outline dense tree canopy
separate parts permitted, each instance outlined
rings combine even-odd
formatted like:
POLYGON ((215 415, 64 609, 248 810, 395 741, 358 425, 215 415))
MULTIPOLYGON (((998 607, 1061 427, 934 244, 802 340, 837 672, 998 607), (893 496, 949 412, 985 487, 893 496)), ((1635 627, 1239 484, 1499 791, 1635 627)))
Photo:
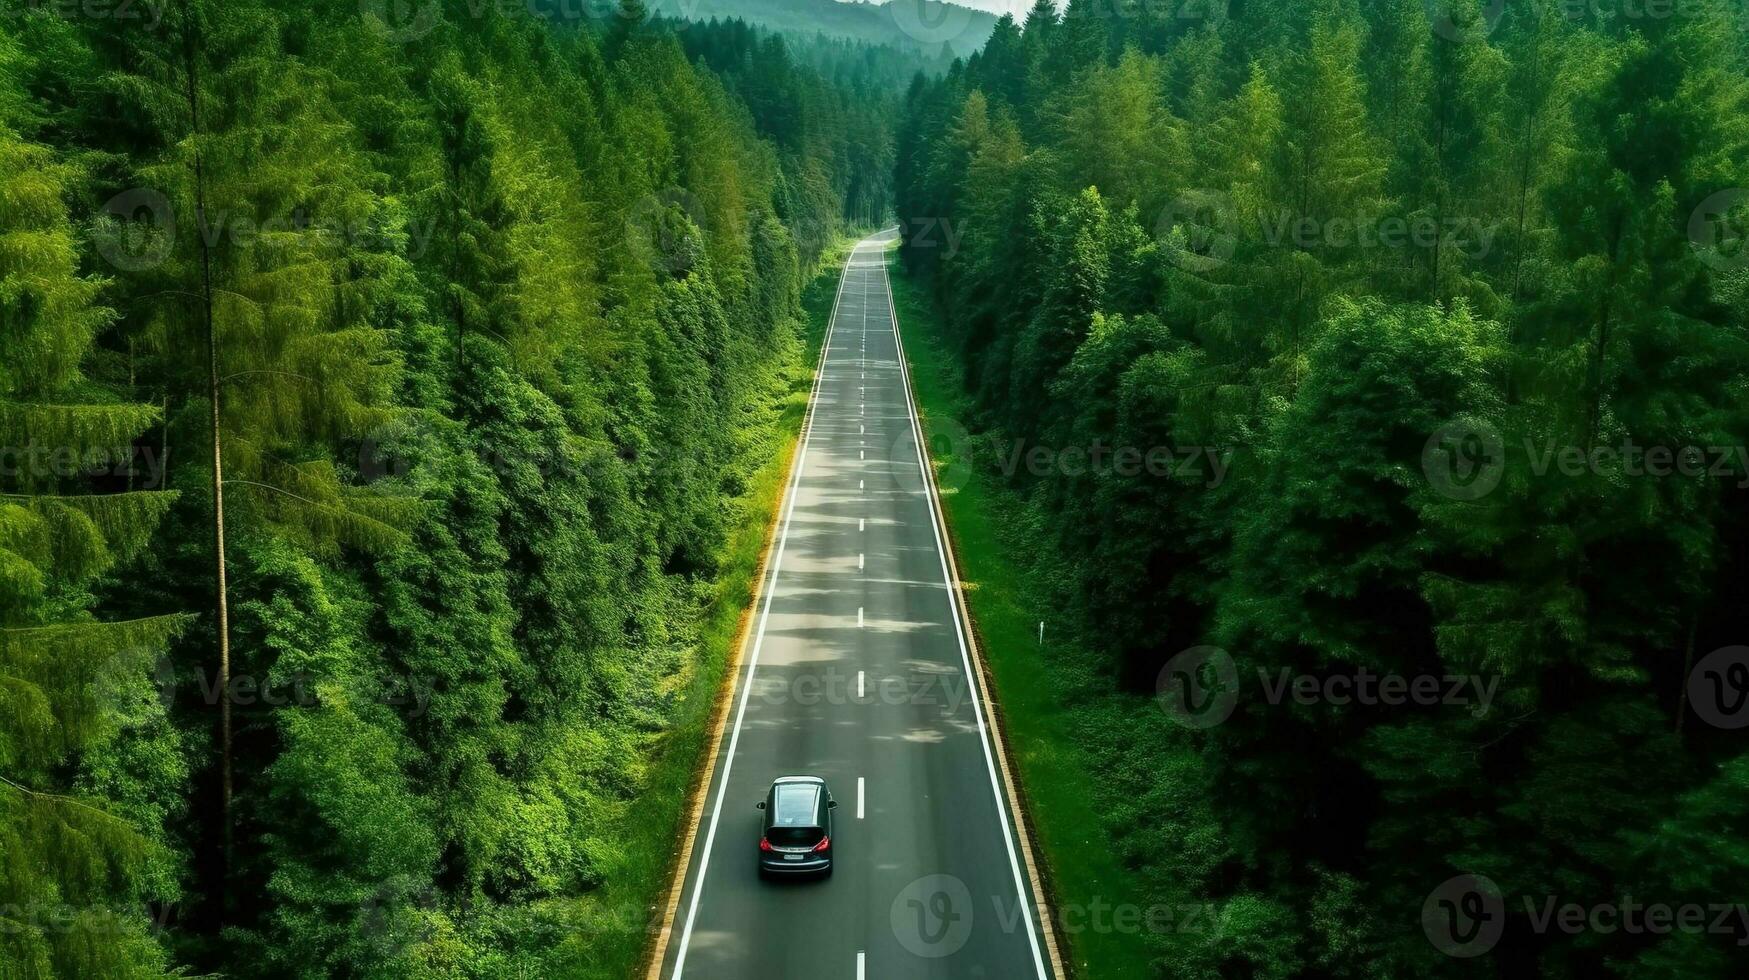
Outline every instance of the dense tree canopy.
POLYGON ((887 209, 898 55, 820 41, 798 60, 780 40, 737 23, 647 23, 634 3, 598 22, 534 16, 512 5, 182 0, 110 18, 31 7, 0 19, 0 586, 0 976, 150 978, 179 968, 237 976, 569 976, 587 968, 572 904, 612 875, 646 763, 677 705, 736 500, 753 468, 772 458, 792 378, 803 361, 800 289, 829 241, 887 209))
POLYGON ((1055 535, 1060 611, 1072 615, 1096 660, 1052 665, 1068 680, 1118 846, 1160 903, 1213 902, 1219 931, 1154 932, 1161 977, 1736 976, 1743 968, 1744 923, 1670 934, 1534 926, 1544 903, 1718 905, 1749 893, 1744 742, 1692 698, 1697 662, 1749 635, 1742 590, 1749 550, 1743 446, 1749 443, 1749 311, 1743 234, 1749 175, 1749 92, 1741 8, 1701 1, 1678 10, 1550 3, 1282 2, 1147 5, 1040 2, 1022 24, 1005 18, 978 56, 909 90, 895 164, 905 263, 939 295, 980 417, 967 420, 992 463, 1105 446, 1106 467, 1012 467, 1012 487, 1055 535), (1507 903, 1504 936, 1486 959, 1449 958, 1423 934, 1421 914, 1444 881, 1485 875, 1507 903), (1351 679, 1363 675, 1467 679, 1494 692, 1397 705, 1267 695, 1276 678, 1351 679), (1187 663, 1210 686, 1228 664, 1239 686, 1224 723, 1165 711, 1187 663), (1192 465, 1152 469, 1111 462, 1159 448, 1192 465))

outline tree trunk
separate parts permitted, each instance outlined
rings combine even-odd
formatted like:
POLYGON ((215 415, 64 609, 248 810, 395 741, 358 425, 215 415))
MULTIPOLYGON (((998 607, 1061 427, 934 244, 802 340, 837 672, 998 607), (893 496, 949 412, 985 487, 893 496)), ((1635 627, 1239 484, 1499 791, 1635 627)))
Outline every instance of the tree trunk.
MULTIPOLYGON (((221 879, 227 883, 220 905, 222 911, 229 909, 228 873, 232 865, 233 835, 232 807, 233 787, 233 755, 232 715, 229 691, 230 669, 227 573, 223 494, 221 378, 212 285, 211 252, 205 235, 196 234, 201 260, 201 297, 208 356, 213 513, 218 654, 217 690, 220 694, 221 795, 220 814, 223 847, 221 879)), ((204 170, 199 140, 201 136, 198 71, 198 25, 190 0, 185 0, 184 12, 189 21, 185 37, 187 96, 194 144, 193 161, 197 229, 205 229, 204 170)))

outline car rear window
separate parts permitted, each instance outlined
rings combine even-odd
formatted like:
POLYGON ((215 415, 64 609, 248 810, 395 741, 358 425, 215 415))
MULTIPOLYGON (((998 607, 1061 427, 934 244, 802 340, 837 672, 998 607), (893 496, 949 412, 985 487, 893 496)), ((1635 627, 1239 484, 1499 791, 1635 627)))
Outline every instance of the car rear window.
POLYGON ((816 825, 816 810, 817 788, 811 785, 790 785, 778 787, 773 822, 773 827, 812 827, 816 825))
POLYGON ((811 846, 817 843, 822 836, 822 831, 816 827, 773 827, 768 834, 768 838, 773 845, 783 847, 794 847, 811 846))

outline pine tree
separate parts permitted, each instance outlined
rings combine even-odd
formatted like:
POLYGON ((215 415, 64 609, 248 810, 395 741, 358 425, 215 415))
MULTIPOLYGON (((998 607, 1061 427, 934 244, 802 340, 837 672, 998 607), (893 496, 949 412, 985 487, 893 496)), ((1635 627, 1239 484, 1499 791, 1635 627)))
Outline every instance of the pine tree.
POLYGON ((1161 82, 1156 61, 1133 51, 1125 54, 1114 68, 1101 63, 1089 68, 1068 94, 1050 140, 1063 156, 1065 166, 1099 189, 1102 198, 1120 207, 1137 202, 1144 212, 1153 213, 1185 180, 1186 163, 1182 125, 1167 112, 1159 97, 1161 82))
POLYGON ((1059 222, 1055 221, 1048 247, 1051 273, 1043 287, 1042 303, 1016 341, 1009 384, 1008 404, 1013 407, 1017 431, 1031 436, 1043 423, 1044 402, 1041 397, 1090 330, 1105 293, 1111 262, 1105 246, 1109 214, 1097 189, 1090 186, 1069 202, 1059 222))
POLYGON ((72 976, 146 977, 167 975, 164 953, 146 932, 143 903, 154 896, 147 880, 150 867, 165 861, 157 828, 133 825, 87 788, 68 781, 117 736, 135 703, 145 700, 154 659, 186 622, 174 614, 116 621, 93 611, 93 583, 142 551, 176 495, 164 490, 91 494, 95 471, 121 472, 134 466, 134 441, 159 421, 158 412, 89 377, 85 369, 114 314, 97 301, 103 282, 78 274, 77 241, 65 202, 80 174, 50 148, 23 138, 18 129, 26 103, 19 86, 22 55, 0 32, 0 291, 0 338, 7 347, 0 373, 0 443, 11 457, 0 483, 0 854, 0 973, 25 978, 72 976))
POLYGON ((1382 209, 1382 183, 1387 167, 1382 144, 1371 133, 1359 71, 1360 32, 1354 25, 1326 19, 1313 26, 1307 43, 1291 67, 1296 84, 1285 91, 1279 171, 1281 211, 1268 216, 1275 247, 1269 254, 1265 277, 1283 333, 1273 344, 1278 353, 1280 378, 1291 388, 1303 372, 1302 354, 1308 341, 1307 332, 1318 319, 1324 297, 1339 286, 1359 257, 1360 245, 1354 229, 1375 217, 1382 209))

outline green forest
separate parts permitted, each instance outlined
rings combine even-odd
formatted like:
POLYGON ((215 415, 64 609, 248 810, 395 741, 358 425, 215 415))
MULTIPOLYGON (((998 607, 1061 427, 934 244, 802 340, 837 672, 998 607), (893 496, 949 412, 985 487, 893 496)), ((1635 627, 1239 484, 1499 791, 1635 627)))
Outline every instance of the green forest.
MULTIPOLYGON (((1401 977, 1734 978, 1749 967, 1749 7, 1736 0, 1039 0, 1023 18, 934 3, 389 0, 0 0, 0 979, 641 977, 669 915, 745 620, 799 444, 850 241, 897 225, 896 316, 936 351, 917 404, 951 378, 956 418, 930 417, 943 493, 982 497, 959 542, 967 583, 997 582, 1013 623, 985 623, 996 692, 1016 695, 1006 739, 1047 888, 1080 860, 1121 895, 1055 894, 1065 980, 1096 980, 1083 944, 1121 944, 1138 972, 1176 980, 1394 980, 1401 977), (1149 915, 1146 928, 1069 928, 1068 912, 1105 898, 1149 915)), ((891 894, 856 893, 853 870, 815 908, 887 930, 891 894)), ((863 350, 886 283, 872 247, 858 281, 863 350)))
POLYGON ((631 847, 667 854, 680 814, 639 815, 664 733, 714 693, 694 690, 713 602, 740 608, 724 553, 749 518, 756 547, 771 502, 756 484, 793 436, 808 369, 802 290, 843 231, 872 225, 891 207, 892 126, 910 67, 892 50, 816 41, 800 52, 743 24, 653 22, 635 0, 598 20, 534 17, 513 5, 176 0, 144 5, 9 5, 0 20, 0 669, 0 977, 628 976, 664 875, 631 847), (625 889, 611 906, 588 901, 614 885, 625 889))
POLYGON ((1143 930, 1161 978, 1622 977, 1742 977, 1749 931, 1736 904, 1749 892, 1749 751, 1740 728, 1749 623, 1749 251, 1749 24, 1740 5, 1334 0, 1169 4, 1040 1, 1023 21, 1004 18, 979 54, 909 89, 896 142, 897 204, 905 267, 937 297, 968 394, 960 449, 1019 502, 1017 548, 1048 589, 1054 642, 1041 636, 1104 822, 1085 847, 1115 848, 1153 906, 1213 910, 1194 927, 1143 930), (1452 882, 1486 879, 1506 913, 1503 936, 1484 959, 1464 935, 1442 945, 1423 916, 1452 882), (1549 904, 1701 907, 1705 927, 1562 926, 1549 904), (1433 678, 1437 695, 1362 702, 1328 680, 1433 678), (1702 700, 1724 681, 1737 699, 1702 700))
POLYGON ((944 70, 954 57, 972 55, 982 46, 997 18, 992 14, 958 3, 935 0, 902 0, 878 5, 867 0, 653 0, 647 5, 652 14, 697 22, 715 19, 735 19, 783 33, 791 43, 838 39, 901 49, 906 58, 932 72, 944 70))

